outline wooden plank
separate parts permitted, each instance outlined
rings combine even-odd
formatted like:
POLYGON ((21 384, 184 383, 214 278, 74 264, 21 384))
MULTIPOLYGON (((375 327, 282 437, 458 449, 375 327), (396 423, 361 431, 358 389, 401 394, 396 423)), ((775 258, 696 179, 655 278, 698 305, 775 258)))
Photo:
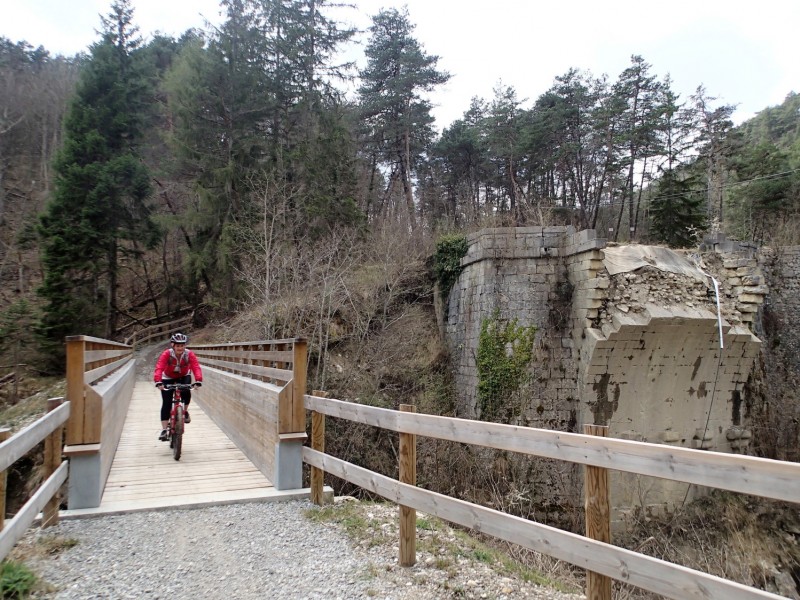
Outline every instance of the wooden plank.
POLYGON ((61 487, 68 477, 68 464, 65 460, 60 466, 39 488, 36 492, 24 505, 17 514, 0 534, 0 559, 4 559, 36 518, 46 504, 61 487))
POLYGON ((293 363, 291 413, 291 431, 280 430, 281 433, 306 431, 306 420, 304 398, 306 393, 307 377, 307 341, 303 338, 299 338, 294 341, 293 350, 294 354, 293 363))
POLYGON ((754 457, 691 449, 636 441, 593 437, 580 434, 430 415, 402 413, 396 411, 307 395, 305 399, 307 408, 332 416, 387 429, 446 440, 618 470, 797 503, 800 498, 800 464, 754 457))
POLYGON ((229 358, 259 360, 278 362, 292 362, 293 358, 293 353, 289 351, 241 350, 197 350, 193 346, 192 349, 198 357, 219 358, 229 358))
MULTIPOLYGON (((94 389, 102 394, 101 465, 101 476, 103 481, 107 478, 120 438, 133 392, 135 372, 135 361, 130 361, 126 366, 119 370, 111 377, 98 384, 94 389)), ((152 387, 155 404, 161 396, 156 389, 152 387)))
POLYGON ((278 432, 277 428, 279 388, 268 383, 210 368, 206 370, 204 377, 203 397, 198 400, 217 425, 256 466, 267 477, 272 475, 274 466, 275 446, 278 441, 278 432), (214 399, 206 403, 207 398, 214 399))
POLYGON ((779 596, 714 576, 561 530, 403 483, 349 463, 303 447, 303 461, 399 504, 410 506, 418 510, 568 562, 582 568, 591 570, 676 600, 706 600, 716 598, 728 600, 783 599, 779 596))
POLYGON ((102 443, 102 428, 103 398, 93 387, 86 385, 85 390, 83 436, 82 444, 91 444, 102 443))
POLYGON ((272 379, 276 379, 284 382, 292 379, 292 371, 288 370, 280 369, 269 367, 264 367, 256 365, 247 365, 237 362, 217 360, 202 358, 203 365, 207 365, 234 370, 239 374, 244 373, 252 375, 261 376, 272 379))
POLYGON ((84 371, 85 365, 83 356, 85 348, 85 343, 80 335, 72 337, 67 337, 66 346, 66 398, 71 406, 71 415, 67 425, 66 445, 72 445, 83 444, 84 402, 84 371))
MULTIPOLYGON (((130 405, 114 459, 106 481, 101 504, 93 514, 109 514, 171 506, 192 506, 231 502, 234 498, 257 499, 269 496, 273 489, 271 483, 220 430, 206 412, 206 404, 216 404, 222 410, 231 409, 233 396, 215 396, 214 389, 226 390, 225 386, 214 385, 212 375, 209 383, 193 393, 190 408, 192 422, 187 427, 183 442, 183 454, 180 461, 174 461, 168 444, 158 440, 160 402, 150 382, 139 381, 135 384, 130 405)), ((235 388, 241 383, 233 376, 225 374, 235 388)), ((260 383, 261 391, 270 386, 260 383)), ((246 381, 248 389, 254 382, 246 381)), ((263 422, 256 420, 255 424, 263 426, 263 422)), ((260 394, 264 403, 266 394, 260 394)))
POLYGON ((0 471, 4 471, 20 458, 24 456, 35 446, 68 420, 70 413, 70 403, 64 403, 52 412, 48 413, 4 442, 0 446, 0 471))
POLYGON ((292 412, 293 407, 292 396, 293 387, 291 383, 287 383, 282 389, 279 395, 278 404, 278 430, 279 434, 286 433, 293 433, 292 412))
MULTIPOLYGON (((411 507, 404 505, 399 506, 399 562, 400 566, 409 567, 416 563, 416 511, 411 507)), ((416 435, 405 433, 400 433, 399 446, 399 478, 401 482, 416 487, 416 435)), ((406 404, 400 404, 400 412, 415 412, 415 406, 406 404)))
MULTIPOLYGON (((313 449, 324 454, 325 444, 325 415, 312 411, 311 416, 311 426, 312 430, 311 439, 311 445, 313 449)), ((310 472, 310 479, 311 501, 317 505, 323 505, 324 501, 323 487, 324 479, 324 472, 320 469, 316 467, 311 467, 310 472)))
POLYGON ((93 454, 99 453, 101 449, 101 444, 92 444, 68 445, 64 447, 63 452, 65 456, 75 456, 93 454))
POLYGON ((133 360, 131 355, 116 361, 91 370, 84 373, 83 380, 85 384, 89 384, 93 383, 123 366, 129 361, 133 360))
MULTIPOLYGON (((605 543, 611 543, 610 530, 610 509, 608 479, 608 470, 601 467, 587 466, 585 470, 585 517, 586 537, 605 543)), ((604 575, 587 570, 586 577, 586 600, 611 600, 611 579, 604 575)), ((583 428, 584 434, 607 437, 608 426, 585 424, 583 428)))
POLYGON ((84 352, 84 358, 85 364, 123 357, 131 356, 133 351, 131 348, 124 348, 122 349, 94 350, 84 352))
POLYGON ((75 336, 66 336, 65 338, 66 342, 83 342, 102 345, 108 347, 130 348, 126 344, 110 340, 83 335, 77 335, 75 336))
POLYGON ((192 345, 192 349, 201 349, 206 350, 232 348, 244 346, 255 347, 266 345, 283 344, 290 344, 294 342, 294 338, 289 339, 271 340, 251 341, 244 344, 237 342, 216 344, 192 345))
MULTIPOLYGON (((51 476, 60 467, 62 460, 63 438, 63 425, 58 427, 49 435, 45 439, 43 466, 43 473, 46 478, 51 476)), ((46 504, 43 512, 42 527, 47 527, 58 524, 59 519, 60 494, 57 491, 46 504)), ((52 398, 47 401, 47 409, 48 413, 54 410, 63 403, 63 398, 52 398)))

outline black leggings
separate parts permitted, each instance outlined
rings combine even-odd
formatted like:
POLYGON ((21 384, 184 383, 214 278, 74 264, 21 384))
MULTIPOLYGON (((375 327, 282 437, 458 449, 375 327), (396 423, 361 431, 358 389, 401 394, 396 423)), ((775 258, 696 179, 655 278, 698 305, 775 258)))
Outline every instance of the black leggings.
MULTIPOLYGON (((174 390, 161 390, 162 400, 161 415, 161 421, 168 421, 170 417, 174 392, 174 390)), ((187 384, 191 384, 191 375, 176 379, 167 379, 161 380, 165 385, 178 383, 187 384)), ((187 408, 191 400, 191 390, 181 390, 181 401, 187 408)))

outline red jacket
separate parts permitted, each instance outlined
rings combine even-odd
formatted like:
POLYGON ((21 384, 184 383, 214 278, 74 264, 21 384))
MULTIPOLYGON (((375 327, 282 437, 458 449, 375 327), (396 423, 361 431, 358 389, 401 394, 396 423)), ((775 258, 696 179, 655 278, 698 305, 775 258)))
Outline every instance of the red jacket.
POLYGON ((172 348, 164 351, 159 357, 157 361, 154 373, 154 382, 158 383, 164 379, 177 379, 188 375, 190 371, 194 374, 195 381, 202 382, 202 373, 200 365, 195 354, 186 348, 179 361, 172 348))

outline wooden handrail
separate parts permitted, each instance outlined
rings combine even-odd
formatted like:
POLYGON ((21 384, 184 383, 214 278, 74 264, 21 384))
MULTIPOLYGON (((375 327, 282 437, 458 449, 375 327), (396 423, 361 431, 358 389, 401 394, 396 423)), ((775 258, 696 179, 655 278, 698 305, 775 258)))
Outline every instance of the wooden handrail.
POLYGON ((579 434, 424 414, 415 414, 306 395, 305 409, 393 431, 504 450, 661 478, 792 502, 800 500, 800 464, 755 457, 676 447, 638 441, 596 437, 579 434))
POLYGON ((101 442, 102 399, 92 387, 105 378, 119 372, 133 359, 133 347, 115 341, 85 336, 68 336, 66 340, 67 354, 67 399, 71 402, 72 410, 67 429, 67 445, 95 444, 101 442))
MULTIPOLYGON (((46 508, 42 523, 43 527, 56 524, 58 520, 58 493, 67 478, 68 464, 62 460, 63 440, 63 427, 70 415, 70 403, 62 403, 62 397, 48 400, 48 413, 0 444, 0 470, 4 476, 7 469, 17 460, 27 454, 41 442, 45 440, 44 474, 46 480, 32 497, 9 522, 3 524, 0 533, 0 560, 4 559, 42 510, 46 508)), ((5 487, 3 487, 3 510, 5 513, 5 487)))
POLYGON ((124 344, 134 346, 151 341, 152 339, 165 336, 175 332, 187 329, 191 324, 194 318, 194 311, 192 313, 178 319, 162 323, 153 324, 135 332, 126 338, 124 344))
MULTIPOLYGON (((564 460, 605 470, 612 469, 665 478, 798 503, 800 499, 800 464, 631 441, 391 410, 306 395, 305 407, 312 411, 319 430, 324 431, 323 414, 398 432, 564 460)), ((307 446, 303 451, 303 461, 321 472, 328 472, 394 502, 567 561, 597 574, 620 580, 676 600, 719 598, 731 599, 782 598, 770 593, 581 536, 409 485, 335 458, 307 446)), ((320 491, 312 489, 311 498, 320 498, 320 491)), ((322 477, 318 474, 313 483, 320 485, 322 477)), ((324 447, 324 441, 315 443, 315 447, 324 447)))
POLYGON ((25 428, 21 430, 0 445, 0 471, 4 471, 22 457, 54 431, 66 423, 70 415, 70 403, 67 402, 42 417, 25 428))

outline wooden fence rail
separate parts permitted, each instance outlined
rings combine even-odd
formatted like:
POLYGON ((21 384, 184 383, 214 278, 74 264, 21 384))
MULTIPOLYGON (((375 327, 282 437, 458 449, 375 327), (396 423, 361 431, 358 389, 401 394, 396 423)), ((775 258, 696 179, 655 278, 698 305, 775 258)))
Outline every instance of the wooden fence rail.
POLYGON ((121 435, 122 427, 132 394, 135 374, 133 350, 131 346, 114 341, 86 336, 70 336, 66 338, 67 356, 67 399, 72 407, 67 426, 66 446, 63 451, 71 460, 71 472, 69 484, 69 509, 90 508, 99 506, 108 473, 121 435))
MULTIPOLYGON (((305 407, 312 412, 312 424, 325 425, 319 415, 333 416, 398 432, 564 460, 605 470, 612 469, 665 478, 794 502, 800 501, 800 464, 607 438, 389 410, 314 396, 305 395, 305 407)), ((325 454, 319 450, 305 447, 302 460, 316 469, 330 473, 403 506, 424 512, 571 563, 601 576, 610 577, 677 600, 714 598, 722 600, 779 599, 777 595, 588 538, 403 483, 325 454)), ((311 487, 312 498, 321 498, 321 492, 311 487)), ((314 485, 320 486, 322 478, 316 476, 314 485)), ((320 436, 312 428, 312 440, 320 436)), ((598 471, 593 476, 603 478, 598 471)), ((321 441, 315 447, 324 447, 321 441)))
POLYGON ((154 324, 137 331, 125 339, 124 344, 135 347, 149 342, 155 339, 161 339, 176 332, 183 331, 190 327, 194 319, 194 313, 168 322, 154 324))
MULTIPOLYGON (((45 456, 43 465, 45 480, 36 492, 9 522, 4 522, 0 536, 0 560, 4 559, 36 518, 43 510, 42 527, 56 524, 58 520, 59 492, 68 475, 68 463, 62 460, 63 436, 64 425, 70 417, 70 403, 62 403, 62 398, 48 400, 48 413, 27 427, 0 443, 0 470, 5 478, 5 471, 17 460, 27 454, 41 442, 45 440, 45 456)), ((2 503, 2 513, 5 514, 5 486, 3 486, 2 503)))

